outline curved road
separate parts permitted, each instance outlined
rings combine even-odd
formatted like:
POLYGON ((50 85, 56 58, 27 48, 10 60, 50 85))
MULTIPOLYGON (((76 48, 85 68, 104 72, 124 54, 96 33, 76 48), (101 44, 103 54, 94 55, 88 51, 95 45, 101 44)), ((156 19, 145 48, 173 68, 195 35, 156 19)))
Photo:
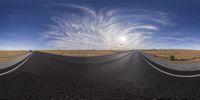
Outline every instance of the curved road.
MULTIPOLYGON (((39 52, 34 52, 31 58, 18 69, 10 74, 0 78, 3 78, 0 81, 0 99, 23 100, 85 100, 151 100, 200 100, 200 78, 180 78, 166 75, 156 70, 150 65, 146 62, 145 62, 137 51, 133 51, 128 54, 123 56, 119 55, 114 55, 116 59, 111 61, 107 61, 107 59, 110 59, 108 55, 100 59, 105 59, 106 62, 96 64, 88 62, 89 63, 71 63, 70 58, 68 61, 57 59, 53 55, 39 52)), ((76 58, 81 61, 87 62, 86 58, 76 58)))

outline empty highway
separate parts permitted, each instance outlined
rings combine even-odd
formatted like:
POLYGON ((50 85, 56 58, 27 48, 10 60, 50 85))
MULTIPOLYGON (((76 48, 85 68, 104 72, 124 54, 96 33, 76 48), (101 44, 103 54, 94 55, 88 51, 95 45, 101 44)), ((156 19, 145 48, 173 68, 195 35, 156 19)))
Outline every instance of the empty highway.
POLYGON ((33 52, 32 56, 22 65, 16 70, 6 75, 0 77, 0 99, 21 100, 172 100, 200 100, 200 77, 190 78, 184 78, 167 75, 157 70, 145 61, 137 51, 131 51, 131 52, 108 56, 98 57, 60 57, 60 58, 53 55, 40 52, 33 52))

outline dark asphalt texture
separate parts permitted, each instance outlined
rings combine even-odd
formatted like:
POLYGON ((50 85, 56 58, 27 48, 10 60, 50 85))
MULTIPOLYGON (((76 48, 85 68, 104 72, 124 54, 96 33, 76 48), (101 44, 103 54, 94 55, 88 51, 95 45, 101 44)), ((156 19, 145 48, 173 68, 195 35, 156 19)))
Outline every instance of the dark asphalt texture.
MULTIPOLYGON (((121 55, 112 55, 119 58, 114 60, 96 64, 92 63, 70 63, 70 61, 61 60, 57 59, 53 55, 39 52, 34 52, 31 58, 23 65, 17 70, 9 75, 4 76, 2 81, 0 79, 0 100, 200 100, 200 78, 179 78, 166 75, 152 68, 149 64, 145 62, 137 51, 132 51, 128 55, 121 57, 121 55)), ((87 58, 81 57, 78 60, 87 62, 87 58)), ((106 56, 100 59, 107 59, 110 57, 106 56)))

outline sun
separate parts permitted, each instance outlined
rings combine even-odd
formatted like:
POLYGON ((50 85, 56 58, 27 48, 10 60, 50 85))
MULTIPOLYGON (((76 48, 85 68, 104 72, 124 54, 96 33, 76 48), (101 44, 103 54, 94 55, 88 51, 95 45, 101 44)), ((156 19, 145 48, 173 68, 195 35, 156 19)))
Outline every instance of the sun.
POLYGON ((125 43, 127 39, 125 36, 123 36, 119 37, 120 44, 121 43, 125 43))

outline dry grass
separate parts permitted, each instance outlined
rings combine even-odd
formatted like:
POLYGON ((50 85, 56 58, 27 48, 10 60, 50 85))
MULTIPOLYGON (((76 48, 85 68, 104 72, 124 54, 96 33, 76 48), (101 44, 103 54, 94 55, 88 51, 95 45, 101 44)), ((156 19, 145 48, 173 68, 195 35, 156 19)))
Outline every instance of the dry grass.
POLYGON ((28 53, 28 51, 0 51, 0 62, 4 62, 9 61, 15 59, 20 56, 24 55, 28 53))
POLYGON ((169 50, 167 49, 165 50, 143 50, 144 53, 151 54, 157 57, 160 57, 164 58, 169 59, 169 56, 173 56, 171 55, 175 56, 175 61, 189 61, 196 62, 200 62, 200 50, 183 50, 169 49, 169 50))
POLYGON ((123 52, 121 51, 104 50, 44 50, 41 52, 51 53, 52 54, 56 54, 68 56, 81 56, 85 57, 96 56, 100 56, 113 54, 119 52, 123 52))

